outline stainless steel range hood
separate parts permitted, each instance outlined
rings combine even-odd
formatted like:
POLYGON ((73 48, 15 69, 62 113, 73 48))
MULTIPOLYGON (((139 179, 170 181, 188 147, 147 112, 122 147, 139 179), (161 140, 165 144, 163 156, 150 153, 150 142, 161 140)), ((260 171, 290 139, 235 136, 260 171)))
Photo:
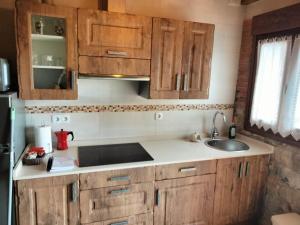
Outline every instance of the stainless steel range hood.
POLYGON ((108 75, 89 75, 79 74, 79 79, 89 79, 106 80, 119 80, 136 81, 150 81, 150 77, 149 76, 145 76, 137 75, 139 76, 127 75, 116 74, 108 75))

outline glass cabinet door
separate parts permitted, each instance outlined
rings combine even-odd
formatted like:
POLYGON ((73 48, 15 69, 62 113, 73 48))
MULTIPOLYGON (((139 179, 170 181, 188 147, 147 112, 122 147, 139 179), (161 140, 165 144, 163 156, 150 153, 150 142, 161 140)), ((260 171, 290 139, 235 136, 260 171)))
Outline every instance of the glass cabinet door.
POLYGON ((45 16, 35 15, 33 14, 31 17, 31 35, 32 69, 34 84, 34 89, 67 89, 68 85, 67 83, 66 68, 66 55, 67 47, 65 35, 66 24, 65 19, 45 16))
POLYGON ((50 5, 21 1, 17 1, 17 32, 18 54, 18 71, 20 91, 21 98, 26 99, 77 99, 77 70, 78 66, 77 59, 77 13, 76 9, 50 5))

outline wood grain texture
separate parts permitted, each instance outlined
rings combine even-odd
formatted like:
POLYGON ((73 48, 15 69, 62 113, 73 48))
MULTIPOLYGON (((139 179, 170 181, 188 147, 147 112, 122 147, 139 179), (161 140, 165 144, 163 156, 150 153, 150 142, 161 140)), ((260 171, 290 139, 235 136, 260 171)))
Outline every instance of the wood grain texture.
POLYGON ((261 205, 263 199, 264 193, 265 184, 268 172, 268 168, 269 156, 256 156, 252 157, 245 157, 244 162, 245 169, 248 162, 248 174, 246 170, 243 178, 241 188, 241 194, 239 206, 239 222, 246 221, 256 217, 259 212, 261 205))
POLYGON ((151 45, 152 25, 152 21, 151 17, 137 16, 133 15, 102 11, 79 9, 78 14, 79 19, 78 24, 79 34, 78 32, 79 48, 79 55, 114 57, 121 57, 108 54, 109 51, 124 52, 127 54, 123 58, 150 59, 151 57, 151 45))
POLYGON ((98 222, 99 221, 113 219, 150 212, 153 210, 154 196, 154 186, 152 182, 150 183, 136 184, 103 188, 81 191, 80 193, 81 205, 80 203, 81 217, 81 222, 84 223, 98 222))
POLYGON ((238 222, 238 212, 240 196, 241 188, 242 178, 239 178, 239 166, 243 164, 243 158, 234 158, 232 159, 226 159, 218 160, 217 166, 216 185, 215 189, 214 210, 214 214, 213 219, 214 217, 213 225, 221 225, 234 224, 238 222))
POLYGON ((124 217, 116 219, 102 221, 100 222, 90 223, 87 225, 111 225, 120 223, 121 224, 125 222, 127 222, 127 224, 125 225, 153 225, 153 213, 148 213, 146 214, 134 215, 126 217, 124 217))
POLYGON ((156 168, 156 180, 161 180, 179 178, 192 176, 196 176, 216 173, 216 160, 212 160, 210 161, 201 161, 182 163, 168 165, 158 166, 156 168))
POLYGON ((150 98, 155 99, 179 99, 179 90, 176 90, 177 76, 181 76, 182 50, 183 42, 184 22, 168 19, 157 18, 153 18, 153 26, 152 49, 151 71, 150 92, 150 98))
POLYGON ((99 57, 79 56, 79 73, 87 75, 91 75, 95 76, 119 74, 123 75, 142 76, 150 76, 150 60, 140 59, 113 58, 105 57, 99 57))
POLYGON ((210 24, 206 24, 190 22, 185 22, 184 38, 182 62, 182 72, 183 76, 187 76, 187 86, 186 90, 180 90, 180 99, 207 99, 209 96, 210 79, 211 69, 211 64, 213 47, 214 35, 214 25, 210 24))
POLYGON ((159 201, 154 208, 154 225, 171 225, 175 224, 186 225, 208 225, 212 224, 215 179, 215 175, 205 175, 201 176, 197 176, 185 178, 161 181, 155 182, 155 187, 158 191, 159 197, 159 201))
POLYGON ((79 221, 79 201, 75 202, 71 201, 71 184, 76 183, 78 191, 79 189, 78 175, 70 175, 68 176, 64 176, 48 178, 27 180, 17 182, 18 198, 18 203, 17 208, 19 225, 52 225, 56 224, 65 225, 78 225, 79 221))
POLYGON ((126 185, 140 183, 149 182, 153 182, 155 178, 155 171, 154 167, 144 167, 142 168, 127 169, 119 170, 115 170, 103 172, 96 172, 92 173, 80 174, 80 188, 81 190, 85 190, 97 188, 108 187, 122 185, 126 185), (128 177, 128 179, 124 180, 115 180, 112 178, 116 178, 117 177, 128 177))
POLYGON ((271 33, 278 32, 295 29, 299 29, 300 27, 300 3, 290 6, 277 10, 273 11, 257 16, 253 17, 253 21, 252 30, 253 35, 258 35, 271 33))
POLYGON ((40 100, 49 99, 77 99, 78 95, 77 90, 77 79, 75 79, 75 85, 72 90, 69 85, 66 90, 57 89, 34 89, 34 84, 31 58, 32 60, 31 49, 31 18, 32 14, 46 16, 64 18, 66 22, 66 26, 67 58, 67 67, 66 71, 67 77, 67 81, 70 81, 71 77, 71 71, 78 72, 77 39, 77 11, 73 8, 68 8, 35 3, 31 2, 19 1, 16 4, 16 24, 17 46, 18 74, 19 87, 20 97, 23 99, 42 99, 40 100))

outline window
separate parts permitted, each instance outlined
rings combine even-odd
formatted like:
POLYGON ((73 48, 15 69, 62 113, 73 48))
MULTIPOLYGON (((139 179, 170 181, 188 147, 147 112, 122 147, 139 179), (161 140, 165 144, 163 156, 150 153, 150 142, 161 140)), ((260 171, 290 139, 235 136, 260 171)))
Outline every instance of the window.
POLYGON ((278 137, 282 139, 288 138, 291 141, 299 144, 300 138, 300 34, 294 35, 287 35, 286 36, 262 38, 257 41, 257 48, 255 78, 253 89, 251 107, 249 116, 250 128, 259 130, 261 135, 264 132, 269 134, 268 137, 278 137))

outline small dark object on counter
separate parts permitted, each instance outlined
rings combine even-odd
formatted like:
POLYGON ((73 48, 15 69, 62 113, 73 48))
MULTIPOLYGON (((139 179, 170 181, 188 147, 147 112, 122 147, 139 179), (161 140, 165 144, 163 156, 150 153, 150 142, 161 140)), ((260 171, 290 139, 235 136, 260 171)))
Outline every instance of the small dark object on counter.
POLYGON ((236 126, 237 125, 233 124, 231 126, 230 124, 228 137, 230 139, 235 139, 236 135, 236 126))

